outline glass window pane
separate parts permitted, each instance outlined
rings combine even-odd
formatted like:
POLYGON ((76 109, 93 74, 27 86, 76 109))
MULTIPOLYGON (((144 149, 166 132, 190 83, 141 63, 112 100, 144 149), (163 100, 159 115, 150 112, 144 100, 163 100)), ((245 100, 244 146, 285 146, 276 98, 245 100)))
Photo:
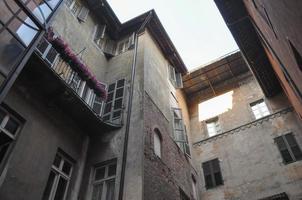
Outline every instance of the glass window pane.
POLYGON ((96 185, 93 187, 92 200, 103 200, 101 199, 102 197, 103 183, 96 185))
POLYGON ((106 200, 114 200, 114 196, 115 184, 115 179, 111 179, 111 180, 106 181, 107 189, 106 196, 106 200))
POLYGON ((107 102, 109 102, 113 100, 113 94, 115 93, 112 92, 110 93, 109 93, 107 98, 107 102))
POLYGON ((13 140, 8 136, 5 133, 1 132, 0 133, 0 165, 3 160, 9 147, 13 140))
POLYGON ((65 178, 60 177, 59 180, 55 194, 54 200, 63 200, 64 198, 67 187, 67 180, 63 179, 65 178))
POLYGON ((12 134, 15 135, 16 131, 18 130, 19 124, 15 119, 11 118, 10 117, 7 123, 4 128, 12 134))
POLYGON ((5 30, 1 33, 0 34, 0 71, 6 75, 10 74, 9 73, 20 59, 25 48, 6 30, 5 30))
POLYGON ((118 89, 117 88, 116 93, 115 97, 118 98, 123 96, 123 94, 124 88, 119 88, 121 89, 118 89))
POLYGON ((125 79, 122 79, 118 81, 117 84, 117 88, 123 87, 125 83, 125 79))
POLYGON ((60 166, 61 160, 62 160, 61 156, 60 156, 57 154, 53 163, 53 165, 57 167, 58 169, 60 166))
POLYGON ((119 99, 115 101, 114 108, 115 110, 118 109, 122 108, 122 99, 119 99))
POLYGON ((51 189, 52 190, 56 174, 52 171, 51 171, 48 179, 46 187, 44 191, 43 198, 41 199, 45 200, 49 200, 49 199, 51 193, 51 189))
POLYGON ((105 106, 104 112, 105 114, 111 112, 112 103, 110 102, 111 103, 107 103, 105 106))
POLYGON ((0 124, 2 122, 6 115, 6 111, 5 113, 4 111, 0 109, 0 124))
POLYGON ((96 169, 95 176, 95 180, 99 180, 104 178, 105 176, 105 167, 101 167, 101 168, 96 169))
POLYGON ((13 17, 13 13, 16 13, 19 8, 16 3, 12 0, 3 0, 1 1, 0 2, 0 21, 5 24, 6 23, 13 17))
POLYGON ((110 84, 108 88, 108 92, 113 91, 115 88, 115 83, 111 84, 110 84))
POLYGON ((113 116, 111 117, 115 118, 119 118, 121 115, 121 110, 113 112, 113 116))
POLYGON ((14 18, 12 22, 8 25, 8 27, 11 31, 16 33, 26 46, 28 46, 32 41, 37 34, 38 27, 37 29, 37 27, 34 23, 24 12, 20 12, 18 15, 18 16, 20 19, 14 18), (20 21, 21 18, 22 21, 20 21))
POLYGON ((53 10, 56 6, 57 6, 60 1, 61 0, 46 0, 46 1, 50 6, 53 10))
POLYGON ((63 166, 62 170, 65 174, 70 175, 71 170, 72 166, 70 162, 69 164, 69 162, 65 160, 63 166))
POLYGON ((28 4, 27 2, 27 6, 37 18, 43 25, 47 19, 50 15, 52 11, 46 3, 42 0, 31 0, 28 4))
POLYGON ((116 164, 113 164, 109 166, 108 173, 108 177, 113 176, 116 174, 116 164))
POLYGON ((49 63, 52 64, 54 63, 55 59, 57 56, 58 55, 57 51, 53 48, 51 48, 47 54, 46 58, 49 63))

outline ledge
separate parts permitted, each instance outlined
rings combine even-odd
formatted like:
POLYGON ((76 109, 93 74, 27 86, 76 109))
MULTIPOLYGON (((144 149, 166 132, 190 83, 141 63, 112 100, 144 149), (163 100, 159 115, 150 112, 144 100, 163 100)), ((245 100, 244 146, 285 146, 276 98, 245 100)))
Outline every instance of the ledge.
POLYGON ((250 128, 254 126, 257 126, 261 124, 265 121, 276 118, 293 111, 293 107, 288 107, 284 109, 283 109, 272 114, 259 119, 253 121, 242 125, 230 130, 224 132, 208 138, 201 140, 197 142, 193 143, 193 147, 194 146, 198 145, 199 146, 203 143, 205 143, 215 139, 220 138, 227 135, 236 133, 250 128))

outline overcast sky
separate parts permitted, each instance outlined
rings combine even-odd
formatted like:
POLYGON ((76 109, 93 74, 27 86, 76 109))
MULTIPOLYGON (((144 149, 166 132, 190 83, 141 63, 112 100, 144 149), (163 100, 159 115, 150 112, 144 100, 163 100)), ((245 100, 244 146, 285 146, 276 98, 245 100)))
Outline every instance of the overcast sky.
POLYGON ((189 70, 202 65, 218 58, 230 52, 238 49, 238 48, 224 22, 213 0, 107 0, 122 23, 151 9, 155 9, 155 10, 167 32, 189 70))

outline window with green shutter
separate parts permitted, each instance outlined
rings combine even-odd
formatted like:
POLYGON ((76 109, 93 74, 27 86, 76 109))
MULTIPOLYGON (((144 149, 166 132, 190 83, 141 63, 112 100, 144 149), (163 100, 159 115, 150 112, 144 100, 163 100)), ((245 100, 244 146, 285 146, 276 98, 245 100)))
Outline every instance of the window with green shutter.
POLYGON ((293 134, 291 133, 289 133, 278 137, 274 139, 276 144, 277 145, 282 157, 285 164, 286 164, 297 161, 302 159, 302 153, 300 148, 293 134))
POLYGON ((213 188, 219 186, 219 185, 223 185, 223 181, 220 167, 219 162, 219 161, 217 158, 203 163, 202 162, 203 174, 204 172, 205 185, 207 189, 213 188))

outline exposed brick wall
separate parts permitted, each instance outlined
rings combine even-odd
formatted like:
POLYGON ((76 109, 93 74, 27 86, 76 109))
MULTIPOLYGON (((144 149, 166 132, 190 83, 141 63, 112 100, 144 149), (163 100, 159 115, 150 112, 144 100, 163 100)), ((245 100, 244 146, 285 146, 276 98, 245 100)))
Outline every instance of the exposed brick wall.
POLYGON ((192 170, 189 158, 186 157, 171 137, 171 125, 152 101, 149 96, 145 93, 145 104, 144 118, 145 124, 144 128, 145 140, 145 146, 144 151, 145 155, 144 166, 144 199, 147 200, 175 200, 180 199, 179 194, 179 187, 189 196, 192 197, 192 174, 192 170), (160 158, 155 155, 153 148, 153 140, 154 128, 158 128, 160 130, 162 139, 162 157, 160 158))

